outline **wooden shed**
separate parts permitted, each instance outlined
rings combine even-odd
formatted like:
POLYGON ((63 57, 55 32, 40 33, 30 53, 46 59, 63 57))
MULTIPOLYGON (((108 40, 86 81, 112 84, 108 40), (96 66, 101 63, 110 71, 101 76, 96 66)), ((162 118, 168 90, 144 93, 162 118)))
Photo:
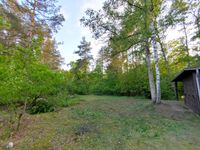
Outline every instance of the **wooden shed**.
POLYGON ((179 82, 183 82, 183 88, 184 98, 185 104, 195 112, 195 113, 200 114, 200 68, 193 68, 189 69, 186 69, 184 70, 173 79, 172 82, 175 82, 176 96, 178 101, 178 88, 177 83, 179 82))

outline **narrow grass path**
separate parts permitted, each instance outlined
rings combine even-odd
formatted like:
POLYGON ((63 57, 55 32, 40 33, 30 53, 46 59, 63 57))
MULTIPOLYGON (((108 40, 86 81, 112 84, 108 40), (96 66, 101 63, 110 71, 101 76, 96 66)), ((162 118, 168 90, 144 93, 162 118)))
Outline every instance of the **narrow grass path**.
POLYGON ((100 96, 79 96, 80 104, 65 108, 57 112, 35 115, 26 115, 25 124, 23 124, 18 134, 12 137, 15 145, 13 149, 20 150, 98 150, 200 150, 200 117, 193 114, 176 102, 167 102, 159 106, 154 106, 147 100, 124 97, 100 96))

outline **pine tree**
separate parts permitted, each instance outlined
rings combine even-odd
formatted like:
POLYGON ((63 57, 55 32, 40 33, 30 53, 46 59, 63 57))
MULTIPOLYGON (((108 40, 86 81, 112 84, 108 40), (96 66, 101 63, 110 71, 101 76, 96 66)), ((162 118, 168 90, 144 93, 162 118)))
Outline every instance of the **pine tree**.
POLYGON ((53 31, 57 32, 57 31, 61 25, 62 27, 62 23, 64 20, 64 18, 62 14, 60 14, 60 6, 56 6, 57 0, 24 0, 22 1, 22 5, 24 8, 23 13, 27 16, 27 20, 26 21, 30 29, 28 33, 30 36, 31 37, 35 36, 35 34, 37 34, 40 29, 41 26, 47 27, 46 29, 48 33, 53 31))
POLYGON ((78 50, 74 52, 76 55, 77 53, 80 58, 78 61, 78 66, 77 66, 79 70, 80 70, 84 73, 88 73, 89 71, 90 60, 92 60, 93 59, 91 53, 90 55, 91 51, 91 43, 86 41, 85 37, 83 37, 81 43, 80 41, 80 45, 78 47, 79 50, 78 50))
POLYGON ((49 37, 45 39, 43 43, 42 50, 42 57, 41 59, 42 63, 48 65, 51 69, 55 70, 59 70, 60 69, 62 64, 63 64, 63 59, 60 54, 60 53, 57 49, 57 44, 55 40, 53 40, 49 37))

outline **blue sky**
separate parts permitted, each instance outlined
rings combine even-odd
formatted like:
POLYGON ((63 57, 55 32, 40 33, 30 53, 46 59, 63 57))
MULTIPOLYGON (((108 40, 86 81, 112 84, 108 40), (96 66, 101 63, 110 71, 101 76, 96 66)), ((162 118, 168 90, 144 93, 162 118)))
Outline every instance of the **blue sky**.
MULTIPOLYGON (((85 36, 87 41, 91 41, 92 53, 95 57, 97 53, 101 46, 101 43, 93 39, 91 34, 88 28, 83 27, 80 23, 80 19, 84 14, 85 10, 89 8, 95 9, 97 10, 101 8, 104 0, 59 0, 59 5, 61 5, 61 12, 64 16, 66 20, 63 24, 63 26, 55 36, 57 42, 63 42, 63 45, 60 45, 59 48, 61 54, 65 59, 65 63, 67 64, 71 61, 75 60, 79 57, 72 53, 76 50, 77 50, 77 46, 79 45, 83 35, 84 36, 85 36)), ((65 64, 63 67, 65 70, 67 67, 65 64)))

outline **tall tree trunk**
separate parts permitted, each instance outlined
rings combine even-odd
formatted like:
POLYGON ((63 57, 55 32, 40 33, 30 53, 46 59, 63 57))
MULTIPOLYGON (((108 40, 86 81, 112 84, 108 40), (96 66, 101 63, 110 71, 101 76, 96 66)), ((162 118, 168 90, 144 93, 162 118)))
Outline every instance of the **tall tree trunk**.
POLYGON ((134 48, 131 48, 131 65, 132 63, 131 68, 133 69, 136 65, 134 61, 134 48))
POLYGON ((155 86, 153 74, 152 70, 151 61, 151 56, 149 48, 148 38, 146 41, 146 46, 145 44, 146 49, 145 47, 146 55, 146 60, 148 72, 149 84, 150 86, 151 98, 154 103, 156 100, 156 95, 155 86))
POLYGON ((161 102, 161 95, 160 80, 160 73, 158 61, 159 60, 158 57, 157 44, 156 40, 156 36, 155 33, 152 37, 153 50, 154 56, 155 65, 156 73, 156 104, 160 104, 161 102))
MULTIPOLYGON (((195 19, 196 20, 195 23, 197 27, 198 31, 197 29, 197 37, 199 40, 200 36, 200 13, 199 14, 195 19)), ((199 12, 200 12, 200 8, 199 7, 199 12)))
POLYGON ((154 78, 152 70, 151 61, 151 55, 149 47, 149 38, 148 33, 150 32, 149 29, 149 23, 148 16, 149 18, 148 14, 149 15, 147 4, 147 0, 144 0, 144 5, 145 3, 144 10, 144 19, 145 31, 144 29, 145 33, 144 32, 145 36, 145 48, 146 60, 148 72, 149 84, 150 86, 151 98, 153 102, 153 104, 156 100, 156 96, 155 85, 154 78))
MULTIPOLYGON (((33 1, 28 3, 32 4, 32 7, 30 13, 29 11, 30 15, 30 20, 31 22, 29 27, 28 38, 29 36, 28 41, 28 47, 30 47, 32 42, 31 42, 35 34, 36 22, 35 18, 36 16, 36 12, 37 0, 33 0, 33 1)), ((34 52, 35 54, 35 50, 31 50, 34 52)))
POLYGON ((22 112, 20 112, 18 117, 17 126, 16 130, 18 131, 20 127, 21 123, 21 120, 26 111, 27 107, 27 101, 25 101, 24 104, 22 112))
POLYGON ((158 42, 160 46, 163 57, 165 62, 165 66, 168 74, 170 75, 170 69, 168 60, 166 54, 164 45, 162 41, 161 40, 161 36, 160 38, 159 31, 157 26, 157 22, 155 25, 155 30, 158 42))
POLYGON ((126 59, 126 71, 129 72, 129 55, 128 51, 129 50, 125 51, 126 59))
POLYGON ((189 58, 190 57, 189 50, 188 41, 188 37, 187 32, 186 25, 185 21, 181 22, 183 23, 183 29, 185 37, 185 45, 188 58, 188 67, 190 67, 191 66, 189 58))

